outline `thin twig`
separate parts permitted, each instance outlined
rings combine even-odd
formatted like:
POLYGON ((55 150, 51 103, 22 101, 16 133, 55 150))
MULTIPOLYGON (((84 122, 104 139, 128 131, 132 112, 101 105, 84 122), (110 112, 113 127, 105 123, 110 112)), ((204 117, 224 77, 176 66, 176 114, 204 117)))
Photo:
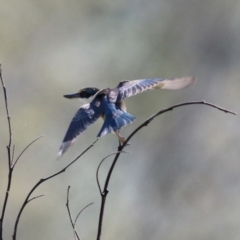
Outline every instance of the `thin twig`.
POLYGON ((89 204, 84 207, 77 215, 74 222, 74 226, 75 226, 78 219, 81 214, 85 209, 94 204, 93 202, 89 204))
MULTIPOLYGON (((96 173, 96 179, 98 187, 100 194, 101 196, 102 194, 102 192, 99 179, 99 170, 103 162, 109 157, 113 155, 115 155, 119 153, 120 153, 119 151, 117 152, 115 152, 108 155, 101 160, 97 168, 96 173)), ((120 152, 123 153, 129 153, 131 152, 122 151, 120 152)))
POLYGON ((220 107, 216 105, 203 101, 196 101, 192 102, 188 102, 175 105, 170 107, 166 109, 162 109, 146 120, 130 134, 124 143, 118 147, 118 149, 119 153, 117 153, 114 159, 107 175, 101 197, 101 203, 99 216, 98 229, 97 236, 97 240, 101 240, 102 226, 103 218, 106 200, 106 199, 108 192, 108 187, 111 176, 116 163, 122 151, 132 137, 139 131, 153 121, 153 119, 162 114, 166 112, 171 111, 174 109, 182 106, 198 104, 205 105, 215 108, 226 113, 231 113, 229 114, 237 115, 238 114, 234 112, 220 107))
POLYGON ((1 63, 0 66, 0 78, 4 94, 5 106, 7 117, 8 122, 9 136, 9 142, 7 147, 8 155, 8 159, 9 171, 11 167, 11 148, 12 138, 11 121, 8 105, 8 100, 6 88, 3 80, 2 74, 1 63))
POLYGON ((75 239, 80 240, 80 238, 76 230, 76 223, 79 217, 83 211, 91 205, 94 203, 91 203, 85 206, 77 215, 74 221, 73 220, 71 214, 70 206, 69 205, 69 201, 70 203, 69 198, 70 186, 68 186, 67 193, 67 200, 66 205, 70 221, 70 223, 71 223, 75 238, 75 239))
POLYGON ((29 143, 22 151, 16 159, 12 167, 14 168, 16 165, 18 161, 23 154, 31 145, 44 136, 45 135, 42 135, 38 137, 29 143))
POLYGON ((5 107, 6 111, 8 124, 9 136, 9 141, 7 146, 8 162, 8 178, 7 187, 3 203, 2 212, 0 220, 0 239, 3 240, 3 223, 7 205, 10 191, 11 187, 12 177, 13 169, 11 163, 11 158, 12 160, 11 153, 12 135, 11 125, 11 121, 8 106, 8 101, 6 88, 3 79, 2 74, 1 63, 0 65, 0 78, 4 94, 5 107))
POLYGON ((18 224, 22 213, 24 209, 28 203, 29 199, 31 195, 35 190, 36 188, 46 181, 57 176, 58 175, 64 172, 74 163, 83 155, 90 149, 92 148, 99 139, 98 137, 92 144, 88 147, 80 154, 71 162, 65 167, 59 171, 45 178, 40 179, 32 188, 29 192, 24 201, 20 209, 15 222, 13 236, 13 240, 16 240, 18 224))
POLYGON ((163 109, 159 111, 150 117, 145 121, 137 128, 132 132, 126 140, 126 142, 124 142, 123 146, 125 146, 130 139, 142 128, 148 125, 153 119, 162 114, 166 112, 174 110, 174 109, 182 106, 191 105, 206 105, 217 109, 226 113, 231 113, 229 114, 237 115, 237 113, 220 107, 216 105, 206 102, 203 100, 204 101, 200 101, 188 102, 175 105, 166 109, 163 109))
POLYGON ((41 195, 36 196, 29 199, 27 203, 29 203, 31 201, 41 197, 45 196, 45 194, 41 194, 41 195))
POLYGON ((12 166, 14 158, 15 150, 15 145, 14 143, 12 150, 11 164, 11 166, 12 166))
POLYGON ((80 240, 80 238, 75 228, 75 225, 72 218, 69 204, 69 196, 70 186, 68 186, 67 193, 67 200, 66 205, 70 221, 70 223, 71 223, 74 234, 74 236, 76 240, 80 240))

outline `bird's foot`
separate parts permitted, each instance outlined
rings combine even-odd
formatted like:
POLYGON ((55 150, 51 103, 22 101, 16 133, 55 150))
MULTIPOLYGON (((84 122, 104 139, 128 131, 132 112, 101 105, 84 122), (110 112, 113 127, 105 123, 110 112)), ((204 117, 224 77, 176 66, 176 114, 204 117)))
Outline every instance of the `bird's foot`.
MULTIPOLYGON (((118 138, 121 145, 122 145, 126 142, 126 138, 122 137, 119 133, 120 132, 115 132, 118 138)), ((130 145, 130 143, 128 143, 125 145, 130 145)))
MULTIPOLYGON (((126 138, 125 138, 121 136, 120 135, 119 140, 122 146, 126 141, 126 138)), ((126 145, 130 145, 130 143, 126 143, 126 145)))

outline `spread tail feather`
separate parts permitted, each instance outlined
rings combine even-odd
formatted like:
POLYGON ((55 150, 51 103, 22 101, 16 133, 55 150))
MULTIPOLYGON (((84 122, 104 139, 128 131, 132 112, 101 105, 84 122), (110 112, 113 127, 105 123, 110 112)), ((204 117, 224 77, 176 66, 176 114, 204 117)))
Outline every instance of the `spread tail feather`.
POLYGON ((130 114, 119 109, 115 112, 115 114, 114 115, 105 117, 104 123, 100 131, 97 136, 97 137, 101 137, 111 132, 115 132, 120 130, 123 127, 135 121, 136 117, 135 117, 130 114))

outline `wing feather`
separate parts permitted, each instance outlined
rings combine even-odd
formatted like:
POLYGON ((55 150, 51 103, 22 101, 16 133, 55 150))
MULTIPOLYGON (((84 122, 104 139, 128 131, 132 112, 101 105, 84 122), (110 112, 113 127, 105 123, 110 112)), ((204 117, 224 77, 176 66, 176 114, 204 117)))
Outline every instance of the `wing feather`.
POLYGON ((59 150, 58 154, 58 158, 60 158, 63 154, 70 146, 74 144, 79 134, 86 130, 88 126, 94 123, 100 116, 103 113, 101 105, 99 101, 95 100, 93 100, 89 105, 89 103, 82 106, 77 112, 73 118, 69 126, 62 143, 59 150))
POLYGON ((116 87, 119 89, 118 93, 117 102, 121 101, 122 100, 131 96, 133 96, 144 91, 152 89, 158 89, 175 90, 182 89, 187 87, 191 84, 195 82, 195 78, 193 77, 182 77, 184 78, 167 79, 159 78, 147 79, 143 79, 128 81, 128 80, 120 82, 118 86, 116 87))

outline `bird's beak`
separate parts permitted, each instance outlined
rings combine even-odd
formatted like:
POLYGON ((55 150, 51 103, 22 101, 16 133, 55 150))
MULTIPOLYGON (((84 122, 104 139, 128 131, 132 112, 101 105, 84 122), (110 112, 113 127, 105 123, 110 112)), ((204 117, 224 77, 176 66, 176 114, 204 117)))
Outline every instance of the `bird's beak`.
POLYGON ((80 97, 79 93, 75 93, 71 94, 68 94, 64 95, 64 97, 69 99, 80 98, 80 97))

